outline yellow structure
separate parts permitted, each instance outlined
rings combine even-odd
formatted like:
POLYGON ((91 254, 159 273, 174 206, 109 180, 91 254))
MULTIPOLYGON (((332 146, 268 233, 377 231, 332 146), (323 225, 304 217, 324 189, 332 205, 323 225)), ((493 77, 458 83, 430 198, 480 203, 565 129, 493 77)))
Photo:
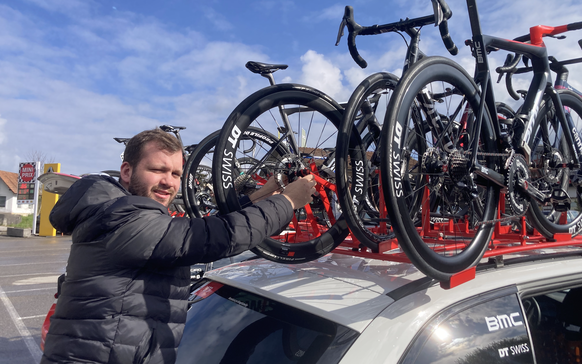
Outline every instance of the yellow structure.
MULTIPOLYGON (((41 236, 56 236, 56 229, 54 229, 49 220, 49 215, 52 209, 58 200, 58 195, 56 194, 45 191, 42 192, 42 197, 40 213, 40 225, 38 235, 41 236)), ((60 163, 53 163, 49 164, 44 164, 44 174, 50 171, 58 173, 60 172, 60 163)))

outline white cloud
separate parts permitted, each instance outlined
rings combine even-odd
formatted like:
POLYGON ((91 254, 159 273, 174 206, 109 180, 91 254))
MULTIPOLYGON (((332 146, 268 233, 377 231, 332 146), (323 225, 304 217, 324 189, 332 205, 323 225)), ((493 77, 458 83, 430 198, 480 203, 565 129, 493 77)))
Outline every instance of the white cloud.
POLYGON ((5 138, 5 133, 4 128, 5 130, 5 125, 7 121, 5 118, 0 117, 0 144, 1 144, 5 141, 6 137, 5 138))
POLYGON ((301 58, 302 63, 303 61, 302 74, 299 82, 315 88, 326 93, 330 96, 335 99, 343 100, 349 98, 341 82, 343 78, 340 69, 333 64, 322 55, 312 50, 308 50, 301 58))
POLYGON ((60 13, 65 14, 71 16, 87 16, 91 12, 90 8, 96 4, 90 0, 24 0, 27 2, 31 3, 48 11, 56 13, 60 13))
POLYGON ((338 22, 338 26, 342 18, 344 13, 345 6, 340 4, 336 4, 329 7, 322 9, 318 9, 318 11, 306 15, 301 19, 305 22, 317 22, 330 20, 338 22))
POLYGON ((368 76, 369 76, 369 72, 366 72, 362 69, 358 67, 352 67, 352 68, 345 70, 344 73, 345 77, 348 82, 348 86, 350 90, 352 90, 356 88, 361 82, 363 80, 368 76))
POLYGON ((221 14, 212 8, 206 6, 202 8, 202 9, 205 16, 218 30, 225 31, 231 30, 235 27, 221 14))
MULTIPOLYGON (((340 102, 348 99, 353 89, 371 72, 386 71, 400 74, 404 58, 404 44, 400 36, 393 34, 357 38, 360 50, 370 65, 362 70, 350 58, 344 38, 339 47, 332 47, 343 10, 343 4, 332 5, 317 11, 318 3, 299 9, 295 1, 261 1, 250 5, 254 16, 247 20, 255 28, 264 26, 258 19, 277 21, 277 31, 289 36, 280 44, 264 42, 260 37, 246 38, 238 19, 219 7, 229 5, 219 1, 197 7, 221 32, 203 30, 195 24, 180 26, 153 15, 125 10, 111 12, 111 7, 91 0, 26 0, 25 6, 0 5, 0 115, 0 169, 15 171, 18 159, 31 146, 52 156, 70 173, 81 173, 118 167, 122 147, 113 141, 113 137, 126 137, 163 123, 186 126, 183 136, 186 143, 196 143, 211 132, 220 128, 231 111, 246 97, 268 84, 265 79, 246 70, 243 65, 250 60, 269 62, 270 56, 290 65, 289 69, 275 75, 278 82, 300 82, 321 90, 340 102), (317 30, 331 40, 320 47, 307 46, 305 35, 301 36, 301 19, 319 23, 317 30), (64 21, 54 23, 55 16, 64 21)), ((555 25, 576 21, 582 9, 577 0, 565 0, 550 6, 541 0, 520 0, 512 2, 479 2, 483 29, 486 33, 507 37, 523 34, 531 25, 550 22, 555 25), (544 8, 543 12, 523 12, 524 8, 544 8)), ((395 0, 388 5, 374 5, 377 11, 365 11, 360 7, 372 2, 362 1, 354 5, 357 22, 368 25, 428 14, 433 8, 424 0, 395 0), (381 11, 390 7, 391 13, 381 11)), ((453 38, 462 52, 454 60, 471 70, 475 61, 462 43, 469 35, 465 0, 449 0, 454 15, 449 24, 453 38)), ((565 41, 547 39, 549 52, 561 59, 579 57, 581 50, 575 42, 580 36, 572 32, 565 41)), ((423 30, 421 49, 427 53, 448 56, 436 28, 426 26, 423 30)), ((571 84, 580 87, 581 66, 571 66, 571 84)), ((511 102, 502 85, 495 84, 498 100, 511 102)), ((496 65, 502 63, 506 53, 491 54, 496 65)), ((516 89, 527 86, 527 77, 516 78, 516 89)), ((257 34, 267 34, 276 30, 266 27, 257 34)))

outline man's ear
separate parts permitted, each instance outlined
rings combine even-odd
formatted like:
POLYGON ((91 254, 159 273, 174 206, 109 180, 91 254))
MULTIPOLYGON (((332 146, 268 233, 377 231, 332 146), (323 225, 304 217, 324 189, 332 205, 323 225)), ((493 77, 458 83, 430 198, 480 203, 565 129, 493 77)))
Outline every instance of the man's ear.
POLYGON ((129 185, 130 180, 132 175, 133 169, 129 163, 124 161, 120 167, 120 182, 123 186, 127 188, 129 185))

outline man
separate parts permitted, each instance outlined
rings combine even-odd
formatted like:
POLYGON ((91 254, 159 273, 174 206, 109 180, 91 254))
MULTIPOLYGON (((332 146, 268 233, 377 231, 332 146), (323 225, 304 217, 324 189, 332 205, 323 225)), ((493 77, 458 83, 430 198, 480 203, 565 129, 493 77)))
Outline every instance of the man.
POLYGON ((166 210, 178 191, 182 172, 182 147, 176 138, 157 129, 141 132, 129 141, 120 170, 119 182, 108 176, 98 175, 84 177, 73 185, 61 198, 51 212, 50 221, 58 230, 72 234, 72 245, 66 275, 46 339, 44 354, 40 363, 66 362, 127 363, 173 363, 185 322, 190 281, 189 265, 203 263, 238 254, 257 245, 260 241, 285 227, 291 220, 294 210, 310 202, 315 191, 313 177, 307 176, 287 185, 283 193, 278 193, 278 185, 272 180, 250 197, 255 204, 240 211, 219 217, 208 217, 201 219, 171 218, 166 210))

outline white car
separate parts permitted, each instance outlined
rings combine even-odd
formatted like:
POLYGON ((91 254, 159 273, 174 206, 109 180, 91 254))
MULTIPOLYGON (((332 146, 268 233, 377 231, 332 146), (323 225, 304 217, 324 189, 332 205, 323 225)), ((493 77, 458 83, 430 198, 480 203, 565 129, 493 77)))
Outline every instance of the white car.
POLYGON ((280 363, 374 364, 381 363, 581 363, 582 357, 582 248, 569 248, 560 250, 532 252, 515 256, 508 256, 478 266, 475 278, 452 289, 442 289, 440 284, 426 277, 410 264, 371 259, 333 253, 313 262, 295 265, 282 265, 261 258, 231 265, 209 272, 194 290, 185 330, 178 352, 177 364, 280 363))

